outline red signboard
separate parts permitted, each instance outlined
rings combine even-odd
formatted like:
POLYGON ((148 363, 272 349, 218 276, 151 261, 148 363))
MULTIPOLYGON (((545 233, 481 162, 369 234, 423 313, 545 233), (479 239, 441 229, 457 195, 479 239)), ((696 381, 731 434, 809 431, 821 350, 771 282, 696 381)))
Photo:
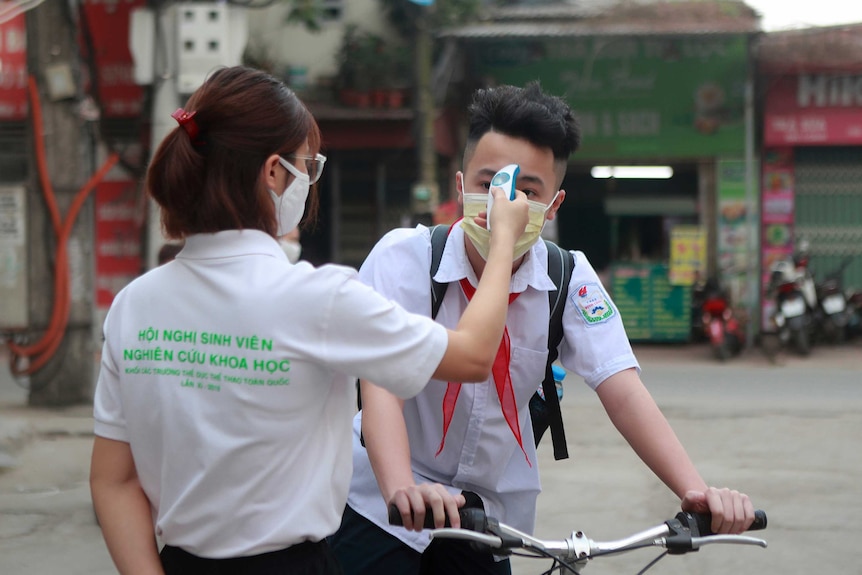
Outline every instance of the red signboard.
POLYGON ((146 211, 141 207, 137 181, 129 179, 116 181, 102 181, 95 190, 96 292, 96 306, 109 308, 116 293, 141 273, 142 259, 142 233, 143 223, 142 214, 146 211))
POLYGON ((807 75, 791 75, 775 78, 768 88, 765 110, 764 142, 766 146, 823 145, 862 145, 862 75, 811 74, 807 75))
MULTIPOLYGON (((19 121, 27 118, 28 112, 26 49, 26 35, 25 18, 22 12, 5 22, 0 24, 0 121, 19 121)), ((0 10, 4 14, 3 19, 18 9, 16 3, 0 1, 0 10)))
POLYGON ((146 5, 146 0, 87 0, 82 4, 83 15, 86 19, 86 28, 89 36, 89 44, 85 38, 81 40, 85 51, 89 45, 97 72, 98 99, 101 104, 102 115, 109 118, 134 118, 142 112, 143 88, 134 82, 134 63, 129 46, 130 30, 130 16, 133 9, 146 5))

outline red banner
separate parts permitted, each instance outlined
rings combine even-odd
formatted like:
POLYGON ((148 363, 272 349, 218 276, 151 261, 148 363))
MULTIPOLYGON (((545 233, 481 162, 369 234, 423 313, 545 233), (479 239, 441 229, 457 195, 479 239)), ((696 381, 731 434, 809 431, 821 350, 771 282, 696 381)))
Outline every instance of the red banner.
MULTIPOLYGON (((142 112, 143 88, 134 82, 134 63, 129 46, 130 32, 130 16, 133 9, 144 6, 147 0, 123 0, 103 1, 87 0, 82 5, 83 15, 86 19, 86 28, 89 32, 89 45, 97 72, 98 99, 101 104, 102 116, 110 118, 134 118, 142 112)), ((88 46, 87 38, 81 38, 85 51, 88 46)))
MULTIPOLYGON (((0 24, 0 121, 18 121, 26 119, 28 115, 28 100, 27 87, 28 79, 26 59, 26 30, 24 13, 20 13, 4 23, 0 24)), ((4 19, 20 9, 11 2, 0 2, 0 13, 4 19)))
POLYGON ((862 145, 862 75, 810 74, 812 75, 785 76, 774 79, 767 91, 765 114, 764 145, 769 146, 820 145, 862 145))
POLYGON ((96 295, 96 305, 100 307, 109 307, 116 293, 141 273, 142 261, 142 234, 143 220, 137 181, 131 180, 105 181, 99 183, 95 191, 96 295))

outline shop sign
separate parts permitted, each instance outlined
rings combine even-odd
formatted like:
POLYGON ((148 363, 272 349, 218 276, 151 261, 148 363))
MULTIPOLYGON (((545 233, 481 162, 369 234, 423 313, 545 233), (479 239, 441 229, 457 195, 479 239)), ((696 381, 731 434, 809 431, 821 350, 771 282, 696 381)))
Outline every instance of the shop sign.
POLYGON ((792 258, 794 247, 795 189, 793 148, 776 148, 765 150, 763 158, 762 174, 761 239, 761 296, 762 306, 761 327, 767 327, 769 318, 774 310, 775 301, 766 294, 770 279, 770 270, 776 262, 792 258))
POLYGON ((484 41, 471 45, 469 52, 476 77, 486 84, 511 84, 520 86, 537 79, 546 91, 566 98, 578 117, 582 132, 582 146, 576 158, 687 158, 699 156, 743 155, 745 142, 744 97, 747 67, 747 38, 742 36, 684 37, 603 37, 484 41))
MULTIPOLYGON (((721 279, 729 288, 731 300, 735 305, 749 305, 756 296, 748 288, 749 273, 753 273, 755 252, 750 243, 756 239, 756 230, 757 220, 749 217, 750 211, 748 197, 746 190, 746 165, 744 160, 721 158, 717 164, 717 198, 718 202, 717 241, 718 262, 721 279)), ((751 205, 754 207, 756 198, 752 197, 751 205)))
MULTIPOLYGON (((26 119, 28 114, 28 78, 26 58, 26 34, 25 17, 22 13, 0 24, 0 121, 20 121, 26 119)), ((7 9, 8 2, 0 2, 3 9, 7 9)))
POLYGON ((130 179, 126 180, 104 181, 98 184, 95 192, 96 288, 96 306, 106 308, 110 306, 115 295, 132 280, 142 272, 142 215, 146 211, 141 207, 137 181, 130 179))
POLYGON ((764 143, 768 146, 809 145, 862 145, 862 75, 803 74, 772 79, 767 94, 765 113, 764 143))
POLYGON ((610 283, 613 300, 623 320, 627 335, 631 341, 688 341, 691 330, 691 287, 683 285, 672 285, 669 281, 669 270, 667 265, 646 263, 620 263, 612 265, 610 283))
POLYGON ((669 283, 673 285, 680 285, 691 286, 699 279, 704 279, 706 271, 706 232, 703 227, 694 225, 677 225, 672 228, 670 234, 670 248, 669 283))
POLYGON ((142 113, 143 88, 134 81, 134 62, 129 46, 131 12, 135 9, 146 5, 146 0, 88 0, 82 5, 86 20, 86 30, 82 30, 82 34, 89 33, 89 43, 86 37, 81 38, 82 47, 86 53, 90 51, 97 74, 96 83, 102 115, 109 118, 134 118, 142 113))

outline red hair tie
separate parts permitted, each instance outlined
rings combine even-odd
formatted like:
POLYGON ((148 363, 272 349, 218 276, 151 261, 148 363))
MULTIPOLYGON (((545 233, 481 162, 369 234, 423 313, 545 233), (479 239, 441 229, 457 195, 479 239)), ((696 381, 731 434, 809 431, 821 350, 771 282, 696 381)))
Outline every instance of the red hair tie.
POLYGON ((177 121, 178 125, 185 130, 193 145, 197 146, 202 144, 202 142, 199 138, 200 129, 194 118, 196 111, 191 112, 187 112, 181 108, 179 108, 170 116, 177 121))

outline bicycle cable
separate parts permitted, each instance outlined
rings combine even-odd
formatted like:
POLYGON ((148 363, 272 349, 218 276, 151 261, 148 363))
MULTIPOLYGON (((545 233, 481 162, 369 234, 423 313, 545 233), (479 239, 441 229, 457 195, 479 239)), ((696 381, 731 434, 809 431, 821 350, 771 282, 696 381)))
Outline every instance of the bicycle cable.
MULTIPOLYGON (((540 547, 530 547, 530 550, 533 551, 542 556, 552 560, 551 567, 547 571, 543 571, 540 575, 550 575, 555 571, 562 573, 564 568, 565 569, 576 575, 579 575, 572 566, 565 563, 554 556, 554 554, 539 548, 540 547)), ((513 552, 512 555, 516 555, 519 557, 528 557, 532 559, 536 559, 536 554, 530 553, 517 553, 513 552)))
POLYGON ((665 551, 660 554, 643 568, 637 575, 643 575, 646 571, 652 567, 660 560, 665 557, 669 553, 665 551))

